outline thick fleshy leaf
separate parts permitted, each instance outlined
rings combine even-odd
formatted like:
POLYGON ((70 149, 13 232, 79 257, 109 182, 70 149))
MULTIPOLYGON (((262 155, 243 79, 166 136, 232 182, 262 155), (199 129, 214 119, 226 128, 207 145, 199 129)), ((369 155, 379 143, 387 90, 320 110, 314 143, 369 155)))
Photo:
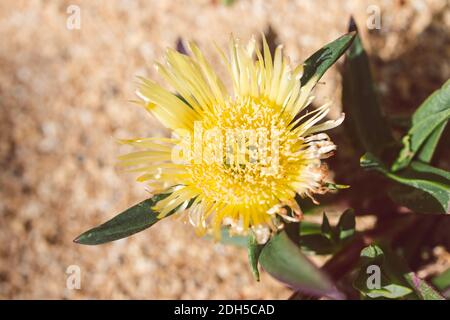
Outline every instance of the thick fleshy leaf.
POLYGON ((160 194, 141 202, 119 214, 110 220, 99 226, 85 232, 76 238, 73 242, 86 245, 96 245, 105 243, 127 237, 144 230, 150 227, 160 220, 157 213, 152 210, 152 208, 156 203, 169 195, 170 194, 160 194))
POLYGON ((265 245, 258 244, 256 238, 253 233, 250 233, 248 237, 248 255, 249 263, 251 267, 255 280, 259 281, 260 279, 259 271, 258 267, 259 257, 264 246, 265 245))
POLYGON ((262 250, 259 259, 261 266, 270 274, 275 278, 293 288, 293 289, 321 296, 328 296, 334 298, 342 298, 342 296, 337 290, 329 278, 306 258, 294 242, 291 241, 287 234, 284 231, 274 236, 265 246, 262 250))
POLYGON ((403 147, 398 157, 392 166, 392 170, 395 171, 402 169, 408 166, 417 153, 420 160, 427 162, 431 161, 435 149, 438 143, 440 137, 450 117, 450 79, 441 88, 435 92, 423 102, 421 106, 417 109, 412 118, 412 125, 407 135, 402 139, 403 143, 403 147))
POLYGON ((379 171, 392 180, 397 182, 423 191, 431 195, 434 199, 438 201, 440 206, 440 211, 434 213, 449 213, 450 209, 450 182, 446 177, 448 173, 443 170, 421 163, 416 162, 409 168, 399 173, 390 172, 374 155, 368 153, 362 157, 360 162, 362 167, 379 171))
MULTIPOLYGON (((354 145, 358 148, 361 153, 366 152, 371 152, 380 158, 386 148, 395 145, 387 120, 382 113, 378 102, 378 98, 372 78, 368 56, 365 51, 360 37, 357 35, 346 55, 343 74, 343 89, 342 98, 343 110, 346 115, 346 120, 344 124, 348 132, 348 136, 352 138, 354 145)), ((352 24, 352 29, 356 29, 356 25, 352 24)))
POLYGON ((356 32, 351 32, 344 35, 330 43, 326 45, 317 51, 305 61, 304 66, 304 72, 301 81, 302 86, 307 86, 312 81, 313 84, 317 83, 324 74, 345 52, 349 48, 353 41, 355 37, 356 32))

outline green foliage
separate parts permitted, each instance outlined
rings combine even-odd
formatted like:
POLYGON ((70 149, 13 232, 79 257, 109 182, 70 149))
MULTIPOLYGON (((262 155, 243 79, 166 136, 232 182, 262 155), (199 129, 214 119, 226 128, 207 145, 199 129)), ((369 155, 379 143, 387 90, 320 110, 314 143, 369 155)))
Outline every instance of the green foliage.
POLYGON ((386 150, 396 145, 387 122, 381 111, 372 79, 368 57, 362 44, 360 37, 356 37, 346 56, 343 75, 343 104, 347 117, 345 124, 348 131, 348 136, 352 138, 361 151, 366 152, 361 161, 362 167, 375 169, 400 185, 395 186, 388 192, 394 201, 417 212, 430 213, 448 213, 450 196, 450 181, 448 172, 417 161, 411 161, 417 153, 417 158, 425 162, 430 162, 450 114, 450 81, 428 98, 412 116, 410 132, 403 139, 404 146, 399 156, 392 166, 392 171, 383 162, 386 150), (405 169, 401 172, 396 173, 400 169, 405 169))
POLYGON ((405 274, 405 277, 408 282, 415 292, 418 297, 423 300, 444 300, 444 297, 425 281, 419 278, 415 273, 411 272, 405 274))
POLYGON ((431 194, 416 188, 407 186, 402 184, 396 184, 389 189, 388 193, 391 199, 399 205, 406 207, 415 212, 422 213, 445 213, 444 209, 437 199, 431 194))
POLYGON ((300 247, 308 253, 310 253, 322 255, 335 253, 351 240, 355 233, 355 216, 353 210, 349 209, 342 214, 337 225, 333 228, 330 224, 327 216, 324 212, 322 224, 320 227, 316 224, 311 223, 301 222, 300 227, 300 247))
POLYGON ((110 220, 99 226, 91 229, 85 232, 76 238, 74 242, 85 245, 96 245, 105 243, 127 237, 150 227, 160 220, 157 216, 159 215, 153 211, 152 208, 158 201, 163 199, 170 194, 160 194, 141 202, 119 214, 110 220))
POLYGON ((381 298, 388 299, 411 299, 434 300, 442 300, 443 298, 440 294, 427 283, 409 270, 403 260, 386 247, 381 248, 379 245, 370 245, 361 251, 359 266, 359 271, 354 281, 353 285, 361 294, 364 298, 371 299, 377 299, 381 298))
POLYGON ((329 190, 336 191, 350 188, 350 186, 348 185, 337 184, 331 183, 327 183, 326 186, 329 190))
POLYGON ((417 154, 417 159, 424 162, 429 163, 432 159, 438 145, 440 139, 447 125, 448 121, 444 121, 439 125, 437 126, 431 134, 425 141, 422 146, 419 150, 417 154))
MULTIPOLYGON (((423 163, 415 162, 407 169, 399 173, 395 173, 387 169, 374 155, 367 153, 362 157, 360 162, 362 167, 376 170, 382 173, 387 177, 394 181, 422 191, 428 193, 440 205, 438 213, 449 213, 450 197, 450 181, 448 178, 448 172, 437 168, 435 168, 423 163)), ((431 204, 427 204, 427 207, 435 206, 435 202, 431 204)), ((423 197, 421 201, 426 201, 430 199, 423 197)))
POLYGON ((387 122, 381 111, 378 101, 378 97, 372 79, 368 56, 365 51, 360 36, 356 35, 355 39, 346 54, 343 75, 343 85, 342 102, 344 111, 346 114, 346 120, 344 123, 348 131, 348 136, 352 138, 355 145, 362 152, 370 152, 381 158, 385 149, 395 144, 387 122))
MULTIPOLYGON (((388 194, 399 204, 419 213, 450 213, 450 172, 429 165, 450 116, 450 81, 428 98, 413 115, 411 121, 404 121, 410 128, 403 140, 403 147, 393 165, 386 160, 386 151, 399 144, 394 138, 379 105, 376 89, 373 82, 368 58, 358 33, 353 31, 322 47, 305 61, 301 85, 313 88, 328 69, 347 51, 343 72, 343 107, 347 115, 346 124, 348 136, 353 137, 359 152, 366 153, 359 162, 363 168, 376 170, 394 183, 388 194)), ((222 227, 221 242, 247 248, 249 263, 255 279, 260 280, 260 266, 275 278, 294 289, 318 297, 343 298, 344 294, 336 287, 359 294, 366 299, 443 299, 440 293, 409 269, 397 252, 393 253, 388 246, 369 245, 360 252, 361 248, 368 244, 364 232, 356 233, 355 213, 350 208, 341 215, 336 225, 331 225, 325 212, 321 224, 303 221, 299 224, 289 224, 284 230, 277 233, 264 245, 258 244, 252 231, 247 237, 232 235, 227 227, 222 227), (303 253, 319 255, 332 255, 323 268, 319 270, 303 253), (380 271, 380 287, 368 286, 369 268, 378 267, 380 271), (335 270, 342 272, 337 277, 335 270)), ((87 245, 100 244, 127 237, 150 227, 160 220, 152 208, 157 202, 170 194, 160 194, 135 205, 103 224, 87 231, 73 241, 87 245)), ((450 273, 446 272, 431 281, 442 293, 450 288, 450 273)), ((400 228, 384 232, 374 232, 375 242, 389 242, 393 236, 389 232, 397 232, 400 228)), ((312 212, 318 207, 298 198, 304 214, 312 212)), ((415 250, 418 244, 411 241, 410 246, 401 252, 408 262, 409 252, 415 250)), ((350 187, 348 186, 328 183, 328 189, 336 191, 350 187)), ((372 242, 373 233, 368 237, 372 242)))
POLYGON ((442 292, 446 299, 450 299, 450 268, 446 270, 446 271, 439 275, 434 277, 432 280, 432 284, 441 292, 442 292))
POLYGON ((412 116, 412 124, 407 135, 402 139, 403 147, 398 157, 392 166, 392 170, 395 171, 406 168, 417 154, 419 160, 426 162, 430 162, 437 146, 440 138, 450 117, 450 79, 438 90, 425 100, 412 116))
POLYGON ((326 45, 317 51, 311 56, 305 60, 304 67, 304 71, 301 81, 302 86, 306 86, 317 83, 327 70, 342 56, 352 43, 355 37, 355 32, 351 32, 343 36, 326 45))
POLYGON ((309 261, 303 254, 297 245, 288 237, 287 233, 283 231, 274 236, 264 247, 261 252, 259 257, 259 261, 264 270, 280 281, 288 285, 295 290, 300 290, 320 296, 324 295, 337 298, 342 295, 337 291, 329 278, 309 261))

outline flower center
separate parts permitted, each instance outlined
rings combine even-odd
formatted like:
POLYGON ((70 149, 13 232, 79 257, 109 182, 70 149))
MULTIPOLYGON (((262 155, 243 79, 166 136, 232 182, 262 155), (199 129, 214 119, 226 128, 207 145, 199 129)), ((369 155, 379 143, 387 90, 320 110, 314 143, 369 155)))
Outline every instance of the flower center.
POLYGON ((281 108, 265 99, 247 97, 228 102, 222 105, 215 106, 210 112, 206 112, 202 123, 203 137, 202 142, 203 160, 207 154, 218 161, 207 161, 197 162, 193 161, 187 168, 193 183, 202 193, 209 200, 216 203, 248 207, 261 206, 267 210, 284 199, 290 199, 295 196, 295 192, 289 185, 289 181, 295 177, 302 168, 306 166, 306 162, 298 153, 304 145, 302 140, 296 137, 288 128, 287 117, 283 116, 281 108))

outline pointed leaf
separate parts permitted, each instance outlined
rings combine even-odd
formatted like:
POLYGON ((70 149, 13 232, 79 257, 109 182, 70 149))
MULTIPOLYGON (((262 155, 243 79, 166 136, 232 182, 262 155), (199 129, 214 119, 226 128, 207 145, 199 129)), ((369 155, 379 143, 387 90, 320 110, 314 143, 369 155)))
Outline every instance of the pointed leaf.
POLYGON ((349 131, 348 136, 352 137, 357 148, 362 152, 370 152, 380 157, 385 149, 395 144, 394 140, 387 121, 382 113, 378 102, 378 98, 372 78, 368 56, 365 51, 359 35, 357 35, 346 55, 343 74, 343 89, 342 98, 343 110, 346 114, 345 128, 349 131))
POLYGON ((298 247, 290 240, 287 234, 283 231, 272 238, 263 248, 259 258, 260 263, 267 272, 280 281, 287 284, 295 290, 300 290, 320 296, 325 295, 336 298, 343 297, 336 290, 334 286, 328 277, 308 260, 302 253, 298 247))
POLYGON ((345 52, 349 48, 355 37, 355 32, 351 32, 344 35, 330 43, 326 45, 317 51, 305 61, 304 67, 304 71, 301 81, 302 86, 313 85, 319 81, 324 74, 345 52))
POLYGON ((333 231, 328 218, 325 212, 324 211, 322 221, 321 230, 322 234, 326 236, 327 238, 332 239, 333 237, 333 231))
POLYGON ((343 241, 346 240, 354 235, 356 226, 355 217, 354 211, 351 209, 347 209, 341 216, 339 220, 337 228, 339 233, 339 240, 343 241))
POLYGON ((336 227, 332 227, 326 214, 324 212, 321 225, 303 221, 300 224, 300 245, 306 254, 311 254, 322 255, 333 254, 339 251, 351 238, 355 233, 355 218, 353 210, 349 209, 342 214, 336 227))
POLYGON ((141 202, 134 206, 128 209, 101 225, 85 232, 76 238, 73 242, 86 245, 97 245, 127 237, 148 228, 160 220, 157 213, 152 210, 152 208, 156 203, 169 195, 170 194, 160 194, 141 202))

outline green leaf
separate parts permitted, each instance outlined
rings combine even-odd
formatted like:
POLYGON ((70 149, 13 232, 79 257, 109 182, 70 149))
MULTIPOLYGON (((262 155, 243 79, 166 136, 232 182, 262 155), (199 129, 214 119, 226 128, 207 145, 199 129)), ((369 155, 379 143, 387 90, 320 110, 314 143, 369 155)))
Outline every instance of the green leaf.
POLYGON ((443 290, 450 289, 450 269, 448 269, 441 274, 433 278, 432 282, 439 290, 443 290))
POLYGON ((331 183, 326 183, 326 186, 329 190, 336 191, 350 188, 350 186, 348 185, 337 184, 331 183))
POLYGON ((250 267, 251 265, 252 272, 256 281, 260 281, 260 277, 259 273, 258 266, 259 257, 264 246, 265 245, 262 245, 258 244, 256 238, 253 233, 250 233, 248 237, 248 256, 250 267))
POLYGON ((259 259, 260 264, 267 272, 280 281, 287 284, 295 290, 300 290, 320 296, 324 295, 335 298, 342 297, 328 277, 305 257, 295 243, 290 240, 287 234, 284 231, 274 236, 265 246, 262 250, 259 259))
MULTIPOLYGON (((393 200, 399 204, 407 207, 415 212, 430 213, 440 212, 445 213, 439 201, 430 194, 424 191, 403 185, 397 185, 389 191, 389 194, 393 200)), ((443 184, 450 185, 450 173, 441 169, 433 167, 425 163, 414 161, 410 164, 410 168, 405 171, 406 175, 409 171, 414 171, 416 176, 419 175, 427 179, 443 183, 443 184)))
POLYGON ((432 114, 438 113, 442 111, 446 110, 450 108, 450 79, 443 84, 441 88, 436 91, 425 100, 422 104, 415 112, 412 117, 412 123, 413 125, 422 121, 426 118, 432 114))
POLYGON ((376 262, 380 262, 384 261, 384 253, 382 249, 379 246, 375 245, 371 245, 366 247, 361 251, 360 257, 364 259, 364 261, 368 261, 373 262, 373 260, 376 260, 376 262))
POLYGON ((305 222, 300 222, 300 247, 308 254, 324 255, 336 253, 338 251, 348 242, 355 233, 355 218, 353 210, 349 209, 342 214, 336 227, 332 227, 327 216, 324 212, 321 225, 305 222))
POLYGON ((314 254, 312 255, 326 255, 331 254, 337 251, 336 247, 332 240, 320 233, 312 234, 302 236, 300 242, 301 249, 308 255, 314 254))
POLYGON ((306 221, 301 221, 299 230, 301 236, 312 234, 320 234, 321 230, 321 225, 317 223, 306 221))
POLYGON ((333 237, 333 231, 330 224, 329 220, 325 212, 323 214, 321 229, 322 234, 326 236, 327 238, 332 239, 333 237))
POLYGON ((450 269, 448 269, 439 275, 434 277, 431 282, 439 291, 443 293, 444 296, 448 299, 450 299, 450 269))
POLYGON ((444 170, 439 168, 434 167, 422 162, 417 161, 413 161, 411 164, 411 169, 415 170, 414 171, 426 174, 433 175, 435 180, 441 181, 443 183, 450 183, 450 172, 444 170))
POLYGON ((419 278, 415 273, 411 272, 405 275, 405 277, 416 293, 422 300, 445 300, 436 290, 425 281, 419 278))
POLYGON ((428 193, 439 202, 441 210, 436 213, 449 213, 450 199, 450 184, 447 178, 448 173, 443 170, 436 168, 430 166, 422 163, 416 162, 409 168, 399 173, 394 173, 390 171, 373 155, 368 153, 363 156, 360 162, 362 167, 379 171, 392 180, 397 182, 423 191, 428 193))
POLYGON ((412 118, 412 125, 407 135, 402 139, 403 143, 403 147, 392 167, 392 171, 397 171, 408 166, 417 153, 420 151, 418 158, 426 162, 431 161, 435 149, 438 143, 440 137, 450 117, 450 79, 440 89, 436 91, 422 103, 422 105, 417 109, 412 118))
POLYGON ((344 241, 345 241, 350 238, 355 234, 355 226, 356 228, 355 216, 354 211, 351 209, 347 209, 341 216, 338 223, 337 227, 339 234, 339 240, 344 241))
POLYGON ((395 299, 402 298, 410 294, 413 291, 409 288, 404 286, 394 284, 390 284, 382 287, 382 289, 373 289, 367 292, 366 295, 371 298, 380 298, 395 299))
MULTIPOLYGON (((152 207, 159 201, 170 195, 168 194, 160 194, 141 202, 123 212, 101 225, 85 232, 76 238, 74 242, 85 245, 96 245, 105 243, 127 237, 144 230, 150 227, 160 220, 157 213, 152 210, 152 207)), ((176 209, 169 214, 169 215, 176 211, 176 209)))
POLYGON ((388 192, 389 195, 393 201, 400 205, 408 208, 414 212, 427 213, 434 213, 439 212, 444 213, 441 205, 438 200, 428 193, 424 191, 411 187, 405 185, 397 184, 391 188, 388 192))
POLYGON ((358 275, 354 282, 354 287, 358 289, 364 296, 371 298, 382 298, 395 299, 402 298, 409 299, 436 300, 442 300, 443 298, 440 294, 427 283, 409 270, 404 260, 387 248, 382 249, 376 245, 372 245, 363 249, 361 253, 360 270, 358 275), (380 288, 368 288, 368 277, 372 276, 371 272, 367 272, 369 266, 378 266, 381 273, 380 288))
POLYGON ((355 37, 355 32, 351 32, 344 35, 330 43, 326 45, 317 51, 305 61, 304 66, 304 71, 301 81, 302 86, 309 86, 313 87, 321 78, 324 74, 345 52, 349 48, 355 37))
POLYGON ((437 127, 427 139, 424 143, 422 147, 420 149, 417 155, 417 158, 422 161, 427 163, 431 162, 432 159, 435 151, 438 145, 440 139, 447 125, 447 122, 443 122, 442 124, 437 127))
POLYGON ((348 136, 352 138, 355 145, 362 152, 370 152, 381 158, 383 153, 388 147, 395 145, 395 140, 394 140, 387 121, 382 113, 378 102, 378 98, 372 78, 368 56, 365 51, 359 35, 357 35, 346 55, 343 73, 343 89, 342 98, 343 110, 346 114, 346 120, 344 124, 348 132, 348 136))
POLYGON ((378 245, 370 245, 362 250, 360 255, 359 272, 352 285, 365 297, 374 299, 381 298, 394 299, 405 298, 410 295, 413 291, 408 285, 407 281, 402 277, 402 273, 395 269, 385 255, 384 251, 378 245), (377 283, 370 281, 369 277, 375 277, 380 276, 379 283, 379 287, 373 287, 377 283), (379 270, 379 274, 376 273, 376 266, 379 270))

